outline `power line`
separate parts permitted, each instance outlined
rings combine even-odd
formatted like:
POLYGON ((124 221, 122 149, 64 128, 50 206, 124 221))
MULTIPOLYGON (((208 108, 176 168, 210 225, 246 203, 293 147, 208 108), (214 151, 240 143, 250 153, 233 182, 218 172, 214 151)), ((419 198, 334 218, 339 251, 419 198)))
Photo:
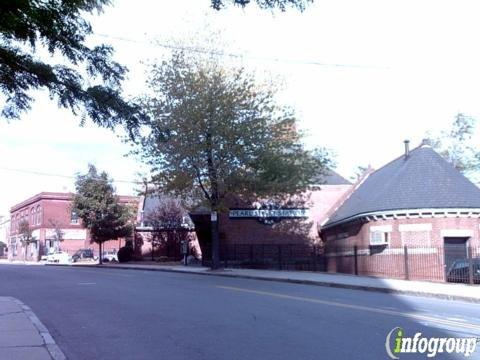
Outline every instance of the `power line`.
POLYGON ((153 43, 145 41, 141 41, 129 38, 115 36, 99 33, 93 33, 97 36, 116 40, 120 41, 140 44, 152 47, 159 47, 168 49, 181 50, 211 55, 221 56, 242 59, 247 59, 261 61, 267 61, 279 63, 284 63, 304 65, 323 66, 327 67, 348 68, 371 69, 389 69, 385 67, 374 65, 340 64, 341 63, 328 63, 312 60, 300 60, 280 58, 276 58, 252 56, 246 56, 238 53, 218 52, 196 47, 185 47, 167 44, 157 41, 153 43))
MULTIPOLYGON (((12 168, 0 167, 0 170, 29 174, 41 176, 45 176, 62 178, 71 179, 76 179, 76 177, 74 176, 66 175, 62 174, 58 174, 43 172, 29 170, 12 168)), ((140 181, 116 180, 111 180, 115 183, 126 183, 138 185, 139 184, 144 184, 140 181)))

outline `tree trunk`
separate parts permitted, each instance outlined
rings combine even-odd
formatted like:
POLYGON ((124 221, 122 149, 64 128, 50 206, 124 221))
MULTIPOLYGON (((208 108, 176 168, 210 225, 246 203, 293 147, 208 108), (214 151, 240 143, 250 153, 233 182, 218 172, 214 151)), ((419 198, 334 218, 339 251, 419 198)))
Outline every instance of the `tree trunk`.
POLYGON ((99 242, 99 265, 102 265, 103 264, 102 255, 102 244, 103 243, 99 242))

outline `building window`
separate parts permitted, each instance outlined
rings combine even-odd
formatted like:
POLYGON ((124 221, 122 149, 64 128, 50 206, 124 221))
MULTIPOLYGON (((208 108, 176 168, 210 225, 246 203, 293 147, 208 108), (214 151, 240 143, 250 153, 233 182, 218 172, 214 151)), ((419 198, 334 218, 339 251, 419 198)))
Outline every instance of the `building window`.
POLYGON ((390 238, 390 234, 389 232, 381 231, 371 231, 370 234, 370 245, 374 246, 377 245, 388 245, 389 243, 390 238))
POLYGON ((371 246, 382 246, 387 245, 389 244, 392 230, 392 226, 390 225, 379 225, 377 226, 370 226, 370 237, 369 242, 371 246))
POLYGON ((30 220, 29 222, 31 225, 35 225, 36 224, 35 219, 35 210, 33 207, 30 211, 30 220))
POLYGON ((36 209, 36 212, 37 220, 36 224, 39 225, 42 223, 42 210, 40 206, 38 205, 36 209))
POLYGON ((77 213, 74 211, 72 211, 71 214, 71 218, 70 223, 73 224, 77 224, 79 223, 79 219, 77 213))

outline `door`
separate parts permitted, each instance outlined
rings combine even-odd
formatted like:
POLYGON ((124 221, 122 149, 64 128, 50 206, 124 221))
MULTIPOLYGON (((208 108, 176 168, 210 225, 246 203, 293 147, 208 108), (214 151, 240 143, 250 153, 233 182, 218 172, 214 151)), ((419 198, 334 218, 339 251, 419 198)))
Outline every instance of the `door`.
POLYGON ((468 237, 444 237, 444 258, 446 275, 448 275, 448 271, 449 271, 454 262, 461 263, 459 262, 467 261, 468 257, 467 250, 467 245, 468 237))

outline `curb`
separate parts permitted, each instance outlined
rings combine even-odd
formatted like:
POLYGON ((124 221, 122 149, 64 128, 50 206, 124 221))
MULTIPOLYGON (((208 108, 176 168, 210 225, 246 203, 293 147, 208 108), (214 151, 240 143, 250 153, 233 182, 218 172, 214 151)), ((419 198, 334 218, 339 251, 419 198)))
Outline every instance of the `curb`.
POLYGON ((21 301, 13 297, 10 297, 13 301, 21 307, 23 311, 27 316, 33 324, 42 337, 46 348, 53 360, 66 360, 66 357, 62 351, 58 346, 46 327, 43 324, 31 309, 30 307, 26 305, 21 301))
MULTIPOLYGON (((461 301, 473 303, 480 303, 480 298, 470 297, 466 296, 424 292, 409 290, 403 290, 388 288, 363 285, 355 285, 321 281, 281 278, 267 277, 236 274, 231 274, 208 270, 201 272, 178 270, 174 269, 156 268, 126 267, 119 265, 110 266, 90 265, 75 265, 81 267, 85 267, 107 269, 136 270, 164 272, 211 276, 237 278, 256 280, 290 283, 327 287, 376 292, 391 294, 406 295, 422 297, 436 298, 444 300, 461 301)), ((70 266, 68 265, 59 265, 62 266, 70 266)))

